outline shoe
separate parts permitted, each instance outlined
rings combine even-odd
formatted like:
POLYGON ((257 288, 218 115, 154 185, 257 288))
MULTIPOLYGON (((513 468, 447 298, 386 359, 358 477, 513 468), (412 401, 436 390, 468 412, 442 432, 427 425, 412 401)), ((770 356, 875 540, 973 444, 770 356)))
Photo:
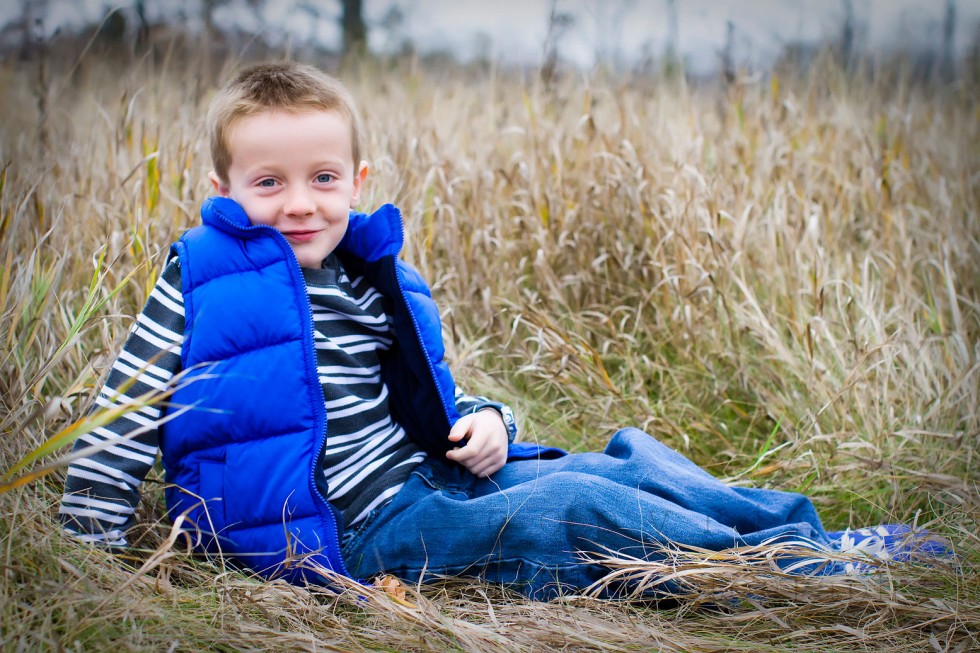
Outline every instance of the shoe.
MULTIPOLYGON (((910 562, 927 558, 945 557, 951 555, 948 541, 925 530, 901 524, 887 524, 869 528, 863 528, 855 530, 848 529, 827 533, 831 549, 843 553, 851 553, 884 561, 910 562)), ((872 570, 879 565, 856 561, 845 563, 845 573, 860 573, 872 570)))

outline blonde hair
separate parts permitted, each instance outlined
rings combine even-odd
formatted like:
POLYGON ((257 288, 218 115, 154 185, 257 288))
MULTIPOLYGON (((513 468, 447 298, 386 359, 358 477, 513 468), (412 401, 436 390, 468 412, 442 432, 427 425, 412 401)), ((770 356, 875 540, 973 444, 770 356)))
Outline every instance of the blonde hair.
POLYGON ((276 110, 299 112, 306 110, 319 111, 336 111, 350 126, 353 164, 356 168, 361 158, 361 139, 358 113, 351 93, 336 79, 311 66, 287 61, 262 63, 249 66, 238 73, 234 79, 215 96, 208 110, 207 119, 208 134, 213 167, 219 178, 227 183, 231 161, 229 134, 236 121, 263 111, 276 110))

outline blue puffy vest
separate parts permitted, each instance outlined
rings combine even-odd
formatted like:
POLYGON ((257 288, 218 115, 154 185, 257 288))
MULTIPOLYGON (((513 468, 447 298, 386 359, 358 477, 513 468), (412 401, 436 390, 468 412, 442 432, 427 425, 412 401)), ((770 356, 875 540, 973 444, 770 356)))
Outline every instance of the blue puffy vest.
MULTIPOLYGON (((315 483, 325 442, 327 416, 317 371, 311 307, 299 265, 287 240, 272 227, 250 224, 242 208, 229 198, 213 197, 202 205, 203 226, 189 230, 171 249, 180 258, 186 324, 181 358, 184 374, 170 404, 161 436, 161 449, 168 482, 167 505, 173 520, 183 515, 200 548, 228 556, 266 577, 284 576, 292 582, 327 582, 314 568, 319 566, 348 575, 340 554, 340 518, 315 483)), ((389 388, 391 413, 413 440, 433 455, 443 456, 451 444, 445 437, 459 416, 454 403, 454 383, 445 361, 438 310, 421 275, 397 257, 404 240, 400 212, 387 204, 371 215, 352 213, 348 229, 337 251, 352 277, 361 274, 388 298, 396 344, 385 358, 381 376, 389 388)))

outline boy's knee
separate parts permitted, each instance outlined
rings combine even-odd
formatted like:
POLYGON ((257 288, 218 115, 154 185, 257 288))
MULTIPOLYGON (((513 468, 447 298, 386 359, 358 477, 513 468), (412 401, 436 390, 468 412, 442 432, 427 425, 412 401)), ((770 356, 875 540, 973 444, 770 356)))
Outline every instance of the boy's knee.
POLYGON ((622 459, 630 458, 636 451, 646 449, 656 450, 668 449, 653 436, 635 427, 625 427, 615 432, 608 443, 605 452, 609 456, 622 459))

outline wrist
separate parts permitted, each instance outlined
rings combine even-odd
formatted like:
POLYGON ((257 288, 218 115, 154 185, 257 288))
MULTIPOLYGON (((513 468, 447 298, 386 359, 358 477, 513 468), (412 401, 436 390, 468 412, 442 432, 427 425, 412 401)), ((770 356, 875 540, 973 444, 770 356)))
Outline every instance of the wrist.
POLYGON ((510 407, 505 404, 494 402, 488 402, 477 408, 477 412, 488 409, 495 411, 500 417, 506 430, 508 444, 513 443, 518 435, 518 430, 515 417, 510 407))

